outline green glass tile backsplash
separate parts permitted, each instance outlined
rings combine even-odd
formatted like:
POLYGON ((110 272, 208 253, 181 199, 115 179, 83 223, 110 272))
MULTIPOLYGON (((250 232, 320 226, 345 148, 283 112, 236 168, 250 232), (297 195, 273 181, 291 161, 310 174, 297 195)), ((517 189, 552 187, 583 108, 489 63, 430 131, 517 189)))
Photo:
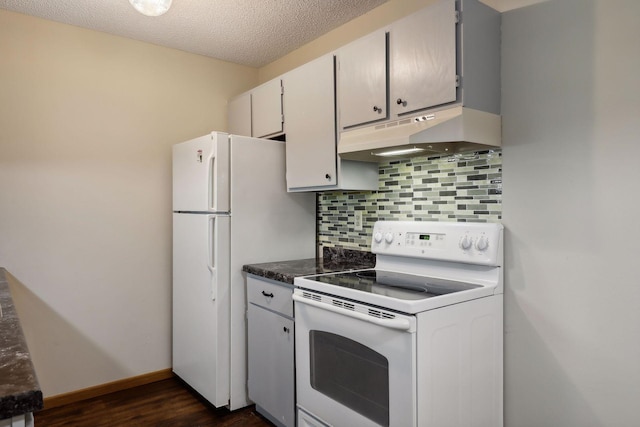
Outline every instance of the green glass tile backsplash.
POLYGON ((349 192, 321 192, 318 197, 318 243, 324 247, 339 246, 362 250, 370 250, 373 224, 378 220, 453 221, 496 222, 501 220, 502 158, 501 149, 440 157, 418 157, 381 163, 379 169, 379 189, 375 191, 349 192), (362 230, 355 230, 356 211, 362 211, 362 230))

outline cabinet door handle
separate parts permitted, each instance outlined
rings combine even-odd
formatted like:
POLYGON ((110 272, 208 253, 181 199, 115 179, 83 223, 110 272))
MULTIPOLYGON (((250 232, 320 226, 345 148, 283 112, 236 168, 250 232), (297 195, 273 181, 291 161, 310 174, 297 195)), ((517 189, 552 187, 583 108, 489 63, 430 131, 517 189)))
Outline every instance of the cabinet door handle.
POLYGON ((262 295, 269 298, 273 298, 274 296, 274 294, 272 293, 266 293, 263 289, 262 294, 262 295))
POLYGON ((398 106, 399 105, 405 106, 407 105, 407 101, 400 98, 398 98, 396 102, 398 106))
POLYGON ((290 331, 290 329, 286 327, 283 327, 283 331, 286 333, 289 333, 290 331))
POLYGON ((373 109, 374 113, 375 112, 381 113, 382 112, 382 108, 378 107, 379 106, 374 106, 373 109))
POLYGON ((331 181, 331 176, 330 174, 326 174, 325 176, 326 180, 331 181))

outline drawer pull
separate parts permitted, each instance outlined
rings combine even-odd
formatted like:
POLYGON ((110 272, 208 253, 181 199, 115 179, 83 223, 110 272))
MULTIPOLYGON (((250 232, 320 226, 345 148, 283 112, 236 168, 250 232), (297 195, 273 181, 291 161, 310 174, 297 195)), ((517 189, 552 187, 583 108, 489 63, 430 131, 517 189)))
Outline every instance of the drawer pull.
POLYGON ((262 295, 269 298, 273 298, 274 296, 274 294, 272 293, 266 293, 263 289, 262 294, 262 295))

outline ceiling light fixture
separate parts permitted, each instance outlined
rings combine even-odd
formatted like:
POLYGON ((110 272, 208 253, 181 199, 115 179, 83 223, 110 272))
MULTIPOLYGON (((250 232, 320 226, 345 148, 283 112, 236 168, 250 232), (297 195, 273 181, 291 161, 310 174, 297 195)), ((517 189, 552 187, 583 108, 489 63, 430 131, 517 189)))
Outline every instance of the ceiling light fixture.
POLYGON ((129 0, 130 4, 139 12, 147 16, 159 16, 167 12, 171 6, 173 0, 129 0))

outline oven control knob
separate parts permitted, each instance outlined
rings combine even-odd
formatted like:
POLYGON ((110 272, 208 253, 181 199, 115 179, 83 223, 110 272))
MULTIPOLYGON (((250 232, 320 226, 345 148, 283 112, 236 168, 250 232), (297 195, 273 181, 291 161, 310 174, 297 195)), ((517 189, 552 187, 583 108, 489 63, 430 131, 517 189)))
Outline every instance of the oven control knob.
POLYGON ((394 237, 392 233, 390 232, 389 232, 385 234, 385 241, 390 244, 393 241, 394 237))
POLYGON ((378 232, 376 232, 373 237, 375 242, 380 244, 383 238, 383 237, 382 233, 378 232))
POLYGON ((460 239, 459 246, 461 249, 466 250, 470 249, 472 245, 472 240, 467 234, 460 239))
POLYGON ((487 249, 489 245, 489 241, 487 237, 485 236, 480 236, 477 240, 475 246, 477 250, 482 251, 486 250, 487 249))

